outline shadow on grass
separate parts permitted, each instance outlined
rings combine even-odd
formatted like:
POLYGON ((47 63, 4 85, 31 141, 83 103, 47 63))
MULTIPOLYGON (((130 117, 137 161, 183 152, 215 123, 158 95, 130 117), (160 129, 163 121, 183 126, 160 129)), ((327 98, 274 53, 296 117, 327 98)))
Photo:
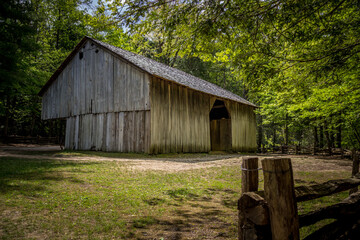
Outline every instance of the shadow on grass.
MULTIPOLYGON (((237 201, 233 200, 233 196, 238 193, 230 189, 220 189, 210 188, 206 189, 205 194, 201 195, 193 194, 188 188, 180 188, 166 191, 166 194, 176 201, 178 203, 172 205, 173 209, 169 217, 165 217, 160 219, 147 216, 143 218, 146 219, 150 218, 152 221, 141 221, 140 226, 135 226, 136 228, 153 229, 158 229, 154 231, 160 232, 164 235, 156 237, 167 239, 184 239, 196 237, 196 239, 227 239, 236 237, 237 209, 236 211, 237 201), (228 218, 232 219, 227 221, 228 218)), ((164 203, 158 199, 151 199, 150 203, 156 202, 156 204, 164 203)), ((149 239, 147 238, 138 238, 141 239, 149 239)))
POLYGON ((67 168, 66 172, 81 172, 82 170, 78 168, 85 165, 89 165, 100 164, 95 162, 87 163, 81 162, 67 161, 61 160, 63 161, 36 159, 27 159, 11 157, 0 157, 0 193, 7 193, 12 191, 16 191, 27 196, 35 196, 35 193, 41 191, 46 191, 48 186, 54 181, 69 181, 73 183, 83 183, 83 181, 71 176, 67 176, 62 172, 60 168, 67 168))

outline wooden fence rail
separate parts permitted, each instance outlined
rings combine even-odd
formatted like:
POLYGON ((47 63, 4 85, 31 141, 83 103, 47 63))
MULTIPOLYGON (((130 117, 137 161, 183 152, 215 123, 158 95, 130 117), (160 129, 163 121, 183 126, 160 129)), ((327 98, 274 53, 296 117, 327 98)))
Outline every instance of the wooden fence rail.
MULTIPOLYGON (((360 185, 360 176, 358 169, 353 171, 353 177, 348 179, 331 180, 321 184, 316 184, 309 186, 304 186, 294 187, 293 174, 290 158, 266 158, 262 160, 262 168, 264 176, 264 191, 257 191, 258 187, 258 158, 243 158, 242 171, 242 186, 243 192, 241 197, 238 202, 239 216, 239 240, 266 239, 299 239, 299 228, 305 226, 311 225, 321 220, 329 218, 339 219, 337 221, 320 229, 307 237, 306 239, 332 239, 336 231, 345 231, 344 223, 348 225, 353 222, 354 217, 360 219, 357 215, 360 211, 360 192, 356 192, 352 194, 346 199, 339 203, 298 216, 297 203, 314 199, 355 188, 360 185)), ((357 164, 358 158, 354 157, 354 165, 357 164)))
POLYGON ((269 152, 273 153, 290 154, 296 154, 294 155, 301 154, 324 154, 339 155, 343 155, 346 151, 345 149, 339 148, 322 148, 310 146, 292 145, 283 145, 279 146, 275 146, 266 148, 258 148, 258 152, 261 153, 265 153, 269 152))

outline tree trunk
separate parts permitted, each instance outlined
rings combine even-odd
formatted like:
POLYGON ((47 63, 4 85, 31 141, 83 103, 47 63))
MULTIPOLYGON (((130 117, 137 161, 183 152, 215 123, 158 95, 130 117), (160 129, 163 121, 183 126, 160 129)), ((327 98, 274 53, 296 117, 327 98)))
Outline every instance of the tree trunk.
POLYGON ((288 146, 289 142, 289 137, 288 122, 288 114, 286 114, 285 123, 285 145, 288 146))
POLYGON ((221 87, 226 88, 226 68, 224 68, 223 77, 223 86, 221 87))
POLYGON ((336 141, 334 130, 335 130, 334 127, 331 127, 331 131, 332 130, 330 134, 331 138, 331 144, 332 148, 335 148, 335 139, 336 141))
POLYGON ((324 146, 324 131, 322 130, 324 130, 322 125, 320 125, 319 129, 320 127, 319 135, 320 133, 320 138, 319 147, 322 149, 324 146))
POLYGON ((337 133, 336 138, 337 146, 338 148, 342 148, 342 131, 341 126, 340 124, 337 128, 337 133))
POLYGON ((332 155, 332 144, 330 135, 329 130, 329 126, 328 128, 326 121, 324 124, 325 131, 325 135, 327 143, 328 151, 329 155, 332 155))
POLYGON ((58 49, 60 48, 59 41, 60 43, 60 28, 59 24, 60 26, 61 16, 61 10, 59 5, 58 14, 58 24, 56 32, 56 44, 55 48, 58 49))
POLYGON ((316 154, 317 149, 319 146, 318 131, 317 127, 314 127, 314 154, 316 154))
POLYGON ((272 143, 273 147, 273 152, 275 152, 276 137, 276 128, 274 122, 273 125, 273 145, 272 143))
POLYGON ((10 96, 8 95, 6 95, 6 101, 5 114, 5 118, 4 135, 5 139, 7 139, 9 133, 8 129, 9 131, 9 125, 10 109, 9 111, 10 107, 10 96))
MULTIPOLYGON (((351 153, 352 153, 352 159, 353 163, 352 168, 352 177, 356 177, 354 176, 359 173, 359 155, 357 155, 357 152, 354 148, 351 153)), ((354 193, 358 191, 358 187, 356 187, 354 188, 349 191, 350 196, 353 192, 354 193)))

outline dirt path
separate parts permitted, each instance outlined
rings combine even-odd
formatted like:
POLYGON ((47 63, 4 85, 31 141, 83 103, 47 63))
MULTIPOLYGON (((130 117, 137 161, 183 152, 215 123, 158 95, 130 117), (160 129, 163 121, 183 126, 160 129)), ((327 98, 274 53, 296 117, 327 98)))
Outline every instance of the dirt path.
MULTIPOLYGON (((0 146, 0 157, 14 157, 34 159, 50 159, 72 161, 115 161, 126 162, 131 168, 141 170, 153 170, 173 172, 216 167, 241 165, 242 157, 249 155, 236 154, 218 155, 207 154, 203 155, 191 154, 185 157, 176 157, 176 155, 169 157, 163 157, 159 158, 151 156, 146 156, 140 155, 133 158, 89 155, 80 156, 65 154, 60 151, 59 146, 49 145, 45 146, 33 145, 18 145, 4 145, 0 146)), ((258 156, 260 160, 269 157, 288 157, 292 159, 294 171, 335 171, 333 170, 351 171, 352 163, 350 159, 343 159, 339 156, 323 156, 301 155, 285 155, 261 154, 259 155, 250 155, 253 156, 258 156)))

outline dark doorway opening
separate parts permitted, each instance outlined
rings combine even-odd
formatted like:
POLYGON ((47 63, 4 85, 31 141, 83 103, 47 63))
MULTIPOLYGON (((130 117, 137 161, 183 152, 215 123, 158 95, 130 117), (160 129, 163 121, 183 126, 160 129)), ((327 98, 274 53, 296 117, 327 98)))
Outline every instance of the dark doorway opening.
POLYGON ((229 113, 223 101, 219 100, 216 100, 211 110, 209 115, 210 119, 210 127, 211 149, 213 151, 230 151, 232 147, 231 124, 231 118, 229 113))

